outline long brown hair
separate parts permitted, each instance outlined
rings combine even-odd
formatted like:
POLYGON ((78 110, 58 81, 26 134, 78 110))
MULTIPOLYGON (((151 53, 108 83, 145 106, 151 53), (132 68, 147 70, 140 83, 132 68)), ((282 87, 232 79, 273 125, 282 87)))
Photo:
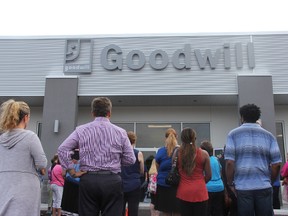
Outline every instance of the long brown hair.
POLYGON ((127 133, 129 140, 131 144, 132 145, 136 143, 137 138, 136 134, 132 131, 128 131, 127 133))
POLYGON ((188 176, 192 176, 191 175, 195 167, 196 149, 196 131, 191 128, 184 128, 181 133, 181 140, 182 144, 179 150, 180 151, 181 159, 181 167, 188 176))
POLYGON ((172 154, 174 148, 178 145, 177 138, 177 133, 173 128, 169 128, 168 130, 167 128, 165 135, 166 139, 165 142, 165 146, 167 149, 167 155, 170 157, 172 154))

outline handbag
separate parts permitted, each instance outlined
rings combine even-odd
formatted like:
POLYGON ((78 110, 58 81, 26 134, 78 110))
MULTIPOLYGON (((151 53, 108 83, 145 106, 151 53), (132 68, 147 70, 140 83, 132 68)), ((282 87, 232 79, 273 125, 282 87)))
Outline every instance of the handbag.
POLYGON ((173 151, 172 158, 174 158, 173 161, 171 169, 167 176, 166 175, 165 182, 166 184, 172 186, 178 186, 180 179, 180 177, 177 166, 178 151, 178 147, 176 147, 173 151))
POLYGON ((157 173, 150 175, 149 179, 148 188, 148 192, 153 193, 151 194, 156 194, 157 186, 157 173))

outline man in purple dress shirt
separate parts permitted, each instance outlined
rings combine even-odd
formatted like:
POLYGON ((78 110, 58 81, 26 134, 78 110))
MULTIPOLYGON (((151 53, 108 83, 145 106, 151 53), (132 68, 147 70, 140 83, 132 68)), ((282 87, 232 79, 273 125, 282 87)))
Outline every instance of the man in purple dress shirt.
POLYGON ((86 124, 77 127, 63 143, 58 147, 58 154, 63 168, 68 170, 71 176, 76 177, 80 177, 79 192, 79 215, 84 216, 92 216, 101 214, 107 216, 113 216, 120 215, 122 211, 123 195, 122 186, 122 182, 120 174, 121 170, 121 165, 130 165, 134 164, 136 159, 125 130, 111 123, 109 119, 111 115, 112 105, 111 101, 105 97, 98 97, 91 102, 92 114, 95 120, 86 124), (79 149, 80 172, 76 172, 73 167, 73 164, 70 153, 75 149, 79 149))

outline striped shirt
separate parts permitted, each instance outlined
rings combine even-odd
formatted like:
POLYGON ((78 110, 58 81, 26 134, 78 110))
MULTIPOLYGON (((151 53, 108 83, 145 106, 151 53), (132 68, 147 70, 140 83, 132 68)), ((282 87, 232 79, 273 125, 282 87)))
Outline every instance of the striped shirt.
POLYGON ((233 130, 228 134, 226 147, 225 152, 225 160, 230 160, 235 161, 235 169, 234 180, 235 186, 237 190, 254 190, 270 188, 271 184, 270 165, 282 162, 281 157, 280 151, 276 140, 274 136, 269 132, 256 123, 244 123, 239 127, 233 130))
POLYGON ((58 153, 61 164, 65 169, 72 169, 74 164, 73 165, 70 154, 72 150, 79 149, 79 153, 80 169, 84 171, 94 171, 107 170, 116 173, 121 172, 121 165, 130 165, 135 163, 136 159, 130 142, 127 136, 127 132, 123 129, 111 123, 109 119, 105 117, 96 117, 94 121, 88 123, 77 127, 74 131, 58 148, 58 153))

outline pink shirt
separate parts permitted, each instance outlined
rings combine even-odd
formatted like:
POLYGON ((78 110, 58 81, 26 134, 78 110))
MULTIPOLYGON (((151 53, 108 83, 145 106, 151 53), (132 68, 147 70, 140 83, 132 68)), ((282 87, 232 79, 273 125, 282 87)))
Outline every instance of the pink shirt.
POLYGON ((61 165, 57 164, 56 164, 53 169, 51 173, 52 178, 52 182, 51 180, 50 184, 55 184, 59 186, 64 186, 64 179, 62 175, 62 169, 61 165))
POLYGON ((286 162, 282 168, 280 172, 281 176, 284 177, 288 177, 288 162, 286 162))

